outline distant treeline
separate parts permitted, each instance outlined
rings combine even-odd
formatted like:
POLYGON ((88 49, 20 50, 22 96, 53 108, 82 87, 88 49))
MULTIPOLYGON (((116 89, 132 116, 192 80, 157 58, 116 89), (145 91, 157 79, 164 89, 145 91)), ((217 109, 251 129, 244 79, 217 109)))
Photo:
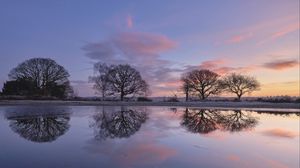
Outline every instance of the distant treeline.
POLYGON ((300 97, 295 98, 297 97, 285 96, 268 96, 270 97, 265 97, 257 98, 256 101, 265 102, 280 103, 290 103, 294 102, 296 103, 300 103, 300 97))
MULTIPOLYGON (((74 93, 72 86, 70 84, 68 71, 62 66, 58 64, 53 60, 48 58, 32 58, 21 63, 11 70, 8 75, 9 80, 5 82, 1 94, 3 99, 83 99, 77 97, 74 93)), ((127 64, 109 65, 101 62, 94 64, 94 75, 89 77, 89 82, 95 83, 93 88, 101 95, 101 100, 126 100, 134 98, 138 101, 150 101, 152 100, 146 97, 149 95, 149 86, 145 80, 142 77, 139 71, 127 64)), ((180 90, 184 93, 186 101, 193 101, 192 97, 198 97, 198 100, 205 100, 209 97, 218 95, 225 92, 228 93, 232 93, 236 95, 236 101, 240 101, 243 95, 260 89, 260 83, 253 77, 245 75, 234 73, 222 76, 208 69, 198 69, 182 74, 180 81, 182 83, 180 90)), ((278 102, 291 102, 292 100, 287 98, 281 99, 269 99, 261 98, 257 101, 278 102)), ((169 98, 168 101, 179 101, 176 95, 173 97, 169 98)))

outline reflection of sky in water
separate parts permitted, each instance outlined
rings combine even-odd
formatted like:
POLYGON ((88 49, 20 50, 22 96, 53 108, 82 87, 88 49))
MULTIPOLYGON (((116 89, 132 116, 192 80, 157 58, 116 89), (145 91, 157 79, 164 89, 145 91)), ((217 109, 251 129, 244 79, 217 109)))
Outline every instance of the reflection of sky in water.
POLYGON ((242 111, 224 111, 189 109, 182 108, 172 109, 165 107, 136 107, 132 108, 126 107, 65 107, 61 106, 56 108, 50 107, 0 107, 0 167, 84 167, 173 167, 226 167, 230 168, 239 167, 259 167, 263 168, 268 167, 282 168, 287 167, 299 167, 299 117, 294 114, 288 115, 275 115, 271 113, 261 113, 242 111), (19 121, 19 125, 11 124, 19 121), (37 137, 43 140, 37 142, 37 137), (43 129, 31 129, 33 127, 43 129))

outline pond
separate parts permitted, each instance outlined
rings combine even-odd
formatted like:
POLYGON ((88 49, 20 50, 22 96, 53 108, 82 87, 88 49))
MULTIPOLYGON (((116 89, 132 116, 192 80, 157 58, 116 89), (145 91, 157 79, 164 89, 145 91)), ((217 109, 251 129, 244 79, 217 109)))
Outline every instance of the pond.
POLYGON ((281 168, 299 168, 299 113, 288 113, 283 110, 278 112, 242 110, 224 110, 188 108, 154 107, 128 107, 98 106, 1 106, 0 110, 0 168, 60 168, 90 168, 133 167, 190 168, 197 167, 214 168, 264 168, 268 167, 281 168))

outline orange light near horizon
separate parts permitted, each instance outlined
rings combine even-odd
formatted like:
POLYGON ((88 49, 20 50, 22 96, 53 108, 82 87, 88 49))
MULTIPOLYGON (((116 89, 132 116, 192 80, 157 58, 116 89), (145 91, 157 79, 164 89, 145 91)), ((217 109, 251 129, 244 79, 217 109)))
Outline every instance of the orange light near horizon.
POLYGON ((300 96, 299 81, 294 81, 296 82, 280 83, 266 84, 262 86, 260 91, 256 92, 255 95, 260 96, 280 96, 284 95, 293 96, 300 96))

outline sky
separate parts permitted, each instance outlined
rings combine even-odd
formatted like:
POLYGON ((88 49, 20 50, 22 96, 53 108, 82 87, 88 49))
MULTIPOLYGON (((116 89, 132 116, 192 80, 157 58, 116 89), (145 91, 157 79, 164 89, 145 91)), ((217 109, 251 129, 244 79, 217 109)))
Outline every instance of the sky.
POLYGON ((97 95, 88 81, 89 76, 94 75, 93 64, 97 62, 103 62, 109 64, 129 64, 141 72, 142 77, 150 84, 151 96, 171 96, 175 94, 179 94, 180 76, 184 73, 194 69, 208 69, 217 72, 220 76, 235 72, 256 77, 261 84, 261 89, 247 96, 277 96, 282 95, 299 96, 299 4, 299 0, 253 0, 249 1, 239 0, 191 0, 187 1, 179 0, 153 0, 149 1, 131 0, 96 0, 54 0, 50 1, 38 0, 0 0, 0 88, 7 79, 9 71, 25 60, 36 57, 50 58, 66 68, 70 74, 70 81, 76 93, 80 96, 92 96, 97 95))

